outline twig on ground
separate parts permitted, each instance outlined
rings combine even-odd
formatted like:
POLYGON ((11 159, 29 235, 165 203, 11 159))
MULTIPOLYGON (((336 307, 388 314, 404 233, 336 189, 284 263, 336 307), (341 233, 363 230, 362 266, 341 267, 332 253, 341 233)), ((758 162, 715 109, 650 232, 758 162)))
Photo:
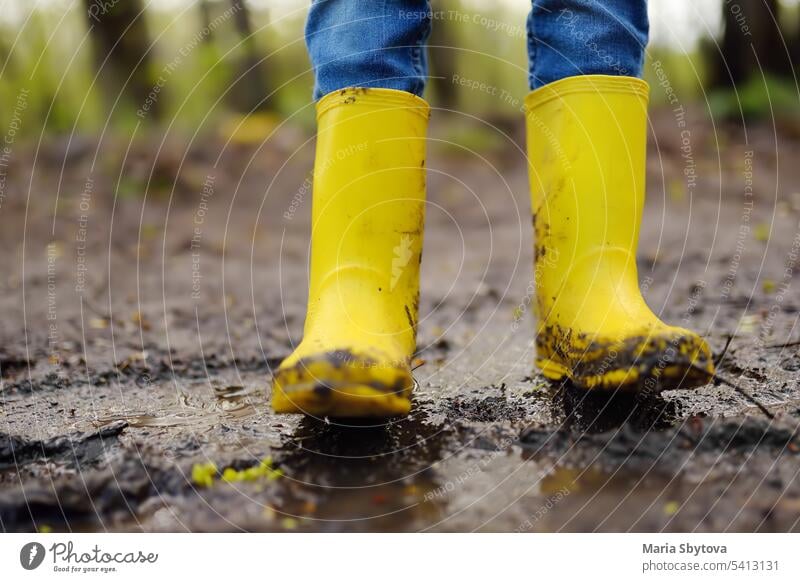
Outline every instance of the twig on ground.
POLYGON ((733 334, 728 334, 726 342, 721 353, 714 359, 714 364, 716 368, 719 364, 725 356, 733 339, 733 334))
MULTIPOLYGON (((748 401, 758 407, 761 412, 771 420, 775 420, 775 415, 762 403, 744 389, 731 381, 716 373, 711 375, 715 383, 719 383, 724 384, 732 388, 741 395, 748 401)), ((692 366, 701 371, 705 371, 698 366, 692 366)))

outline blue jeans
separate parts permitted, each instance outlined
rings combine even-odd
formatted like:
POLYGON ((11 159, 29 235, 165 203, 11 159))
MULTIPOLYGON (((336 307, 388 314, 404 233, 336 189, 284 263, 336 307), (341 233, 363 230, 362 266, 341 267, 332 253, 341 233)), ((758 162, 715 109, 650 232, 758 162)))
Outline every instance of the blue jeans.
MULTIPOLYGON (((458 16, 477 26, 487 23, 480 16, 466 13, 432 12, 428 0, 313 0, 306 25, 306 41, 315 76, 314 99, 346 87, 377 87, 401 90, 421 96, 427 79, 426 44, 433 20, 458 16)), ((533 6, 527 22, 529 65, 529 87, 534 89, 565 77, 589 74, 636 76, 641 74, 649 27, 645 0, 533 0, 533 6)), ((505 34, 488 26, 486 34, 505 34)))

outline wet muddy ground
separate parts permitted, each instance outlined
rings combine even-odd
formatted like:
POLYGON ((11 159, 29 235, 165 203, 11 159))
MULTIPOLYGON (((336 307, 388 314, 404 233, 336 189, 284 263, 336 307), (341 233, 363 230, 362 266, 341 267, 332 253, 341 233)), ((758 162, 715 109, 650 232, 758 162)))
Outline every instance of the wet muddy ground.
POLYGON ((668 321, 702 331, 718 358, 719 381, 694 391, 667 390, 657 395, 589 394, 547 382, 532 370, 531 226, 521 128, 509 122, 492 127, 467 116, 436 117, 432 132, 416 390, 412 415, 402 420, 359 424, 272 414, 267 403, 270 372, 300 338, 305 302, 313 141, 300 129, 285 127, 261 147, 204 137, 146 135, 134 141, 74 137, 16 146, 2 202, 0 302, 0 529, 7 531, 55 530, 164 531, 800 531, 800 339, 797 265, 800 248, 800 168, 792 162, 800 137, 782 125, 714 126, 700 114, 691 117, 684 135, 670 112, 656 112, 648 162, 648 198, 640 249, 640 278, 648 303, 668 321), (485 145, 478 153, 453 143, 454 134, 485 145))

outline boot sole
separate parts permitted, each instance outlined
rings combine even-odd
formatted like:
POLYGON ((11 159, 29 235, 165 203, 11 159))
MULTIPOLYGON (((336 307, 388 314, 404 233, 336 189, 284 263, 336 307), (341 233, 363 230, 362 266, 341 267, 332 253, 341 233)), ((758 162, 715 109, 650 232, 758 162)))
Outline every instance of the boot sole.
POLYGON ((693 389, 707 384, 713 379, 713 370, 707 371, 690 364, 668 366, 661 369, 659 377, 642 374, 636 367, 611 369, 602 375, 579 375, 572 373, 566 366, 548 358, 536 358, 535 364, 544 377, 552 381, 561 382, 567 380, 577 387, 595 390, 619 390, 631 392, 640 392, 645 391, 658 393, 665 390, 682 389, 693 389))
POLYGON ((286 388, 279 386, 273 386, 272 405, 276 413, 300 413, 308 415, 323 417, 357 418, 362 417, 390 417, 408 415, 411 405, 410 398, 403 394, 389 393, 367 385, 349 384, 330 384, 308 383, 306 384, 296 384, 286 388))
POLYGON ((276 413, 302 413, 307 415, 351 418, 364 417, 391 417, 409 414, 414 381, 407 365, 382 364, 364 354, 358 355, 346 350, 334 350, 303 359, 294 365, 276 371, 272 391, 272 406, 276 413))

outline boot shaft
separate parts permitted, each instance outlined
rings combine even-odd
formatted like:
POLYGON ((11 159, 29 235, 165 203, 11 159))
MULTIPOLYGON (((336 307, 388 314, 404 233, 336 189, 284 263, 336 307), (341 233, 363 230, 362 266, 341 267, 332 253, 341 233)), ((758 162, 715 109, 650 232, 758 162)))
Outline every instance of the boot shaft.
POLYGON ((635 259, 644 202, 648 86, 644 81, 634 78, 589 75, 564 79, 532 92, 526 100, 526 114, 532 210, 535 233, 535 274, 537 286, 537 317, 540 324, 552 317, 555 301, 583 300, 587 318, 595 311, 592 297, 637 291, 631 301, 640 302, 635 259))
POLYGON ((340 319, 343 308, 354 329, 367 330, 373 335, 389 335, 402 344, 404 351, 414 351, 425 206, 425 153, 429 106, 425 101, 411 94, 395 90, 354 88, 332 93, 320 100, 317 106, 318 128, 313 186, 311 274, 306 334, 310 335, 315 327, 329 328, 328 315, 340 319), (375 325, 374 313, 395 314, 375 325))

